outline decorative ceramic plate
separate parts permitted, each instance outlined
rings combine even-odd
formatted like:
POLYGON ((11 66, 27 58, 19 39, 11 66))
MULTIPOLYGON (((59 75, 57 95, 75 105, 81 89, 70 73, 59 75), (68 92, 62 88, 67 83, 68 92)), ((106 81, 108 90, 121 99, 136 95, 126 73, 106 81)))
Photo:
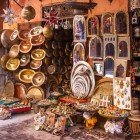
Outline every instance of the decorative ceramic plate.
POLYGON ((83 61, 78 61, 80 62, 77 62, 74 66, 72 70, 71 77, 71 84, 72 92, 74 96, 75 97, 80 99, 81 98, 88 98, 92 96, 95 84, 95 80, 93 71, 91 67, 88 63, 83 61))

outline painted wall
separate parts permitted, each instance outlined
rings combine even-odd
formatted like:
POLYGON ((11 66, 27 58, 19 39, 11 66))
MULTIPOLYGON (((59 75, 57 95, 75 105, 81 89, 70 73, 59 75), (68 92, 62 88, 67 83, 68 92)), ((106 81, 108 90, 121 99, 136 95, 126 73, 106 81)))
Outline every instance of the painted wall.
MULTIPOLYGON (((113 13, 117 11, 123 10, 128 11, 128 0, 113 0, 112 4, 107 0, 94 0, 95 3, 97 3, 97 5, 92 11, 92 13, 89 12, 89 15, 100 15, 107 12, 111 12, 113 13)), ((35 8, 36 12, 37 13, 35 18, 32 20, 31 21, 31 22, 40 21, 41 19, 41 5, 45 5, 51 4, 51 2, 52 1, 52 3, 59 3, 64 1, 64 0, 42 0, 42 4, 41 3, 39 0, 20 0, 20 4, 22 5, 26 4, 26 5, 30 4, 31 5, 35 8)), ((13 2, 12 4, 11 2, 11 6, 16 12, 16 13, 20 14, 21 12, 21 8, 16 4, 13 2)), ((87 2, 90 0, 76 0, 79 1, 83 2, 83 1, 87 2)), ((23 22, 23 20, 21 19, 17 22, 23 22)))

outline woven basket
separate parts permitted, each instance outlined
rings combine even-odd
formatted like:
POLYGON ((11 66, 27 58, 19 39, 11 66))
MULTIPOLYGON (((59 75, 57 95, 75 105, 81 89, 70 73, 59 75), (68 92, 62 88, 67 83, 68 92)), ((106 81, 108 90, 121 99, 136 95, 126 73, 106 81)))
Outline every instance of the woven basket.
POLYGON ((129 117, 129 127, 131 132, 133 136, 140 136, 140 120, 138 121, 131 120, 129 117))

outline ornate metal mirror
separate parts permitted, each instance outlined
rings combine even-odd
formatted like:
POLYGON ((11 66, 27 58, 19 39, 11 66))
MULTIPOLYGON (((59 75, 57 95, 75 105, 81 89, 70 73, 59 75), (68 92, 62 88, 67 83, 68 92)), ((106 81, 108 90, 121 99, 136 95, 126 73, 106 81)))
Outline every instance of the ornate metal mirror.
POLYGON ((113 20, 113 15, 110 13, 105 13, 107 14, 102 15, 102 22, 101 20, 102 24, 102 34, 113 34, 114 30, 113 32, 113 23, 114 25, 113 20))
POLYGON ((117 37, 114 35, 105 35, 103 39, 104 41, 104 59, 109 56, 115 58, 116 58, 116 50, 117 46, 116 48, 117 44, 116 45, 117 41, 117 37))
POLYGON ((103 44, 101 38, 97 36, 92 37, 89 41, 89 57, 91 57, 95 59, 102 59, 103 57, 103 44))
POLYGON ((73 62, 74 64, 78 62, 79 61, 84 61, 85 59, 85 49, 82 43, 78 43, 76 44, 75 45, 73 51, 73 62))
POLYGON ((102 76, 104 75, 104 63, 101 61, 94 61, 94 71, 95 75, 102 76))
POLYGON ((76 15, 75 17, 74 15, 73 24, 73 28, 74 42, 86 42, 86 29, 85 20, 84 16, 80 15, 76 15))
POLYGON ((105 47, 105 57, 110 56, 114 57, 115 55, 115 47, 112 43, 108 43, 105 47))
POLYGON ((120 36, 124 36, 129 35, 129 18, 128 13, 121 11, 119 13, 118 11, 115 15, 115 33, 120 36))
POLYGON ((97 16, 95 16, 87 18, 86 24, 87 26, 87 36, 90 37, 94 35, 99 35, 99 20, 97 16))
POLYGON ((117 48, 118 46, 117 51, 117 57, 123 59, 130 60, 130 37, 118 37, 118 43, 117 48))
POLYGON ((114 61, 113 57, 107 57, 104 62, 104 66, 105 76, 108 77, 113 78, 114 76, 114 61))

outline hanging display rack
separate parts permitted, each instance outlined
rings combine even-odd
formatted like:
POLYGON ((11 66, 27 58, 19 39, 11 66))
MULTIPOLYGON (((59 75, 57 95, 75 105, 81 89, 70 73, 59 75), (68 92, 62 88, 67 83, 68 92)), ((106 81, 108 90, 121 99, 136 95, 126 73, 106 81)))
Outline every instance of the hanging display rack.
POLYGON ((66 1, 61 3, 57 3, 57 4, 52 3, 49 5, 43 6, 42 9, 42 18, 44 18, 46 12, 49 12, 51 9, 52 8, 56 11, 57 11, 60 18, 67 17, 72 17, 78 14, 81 15, 86 15, 88 14, 88 10, 94 9, 94 8, 97 4, 95 3, 91 0, 88 1, 90 2, 78 2, 66 1))

